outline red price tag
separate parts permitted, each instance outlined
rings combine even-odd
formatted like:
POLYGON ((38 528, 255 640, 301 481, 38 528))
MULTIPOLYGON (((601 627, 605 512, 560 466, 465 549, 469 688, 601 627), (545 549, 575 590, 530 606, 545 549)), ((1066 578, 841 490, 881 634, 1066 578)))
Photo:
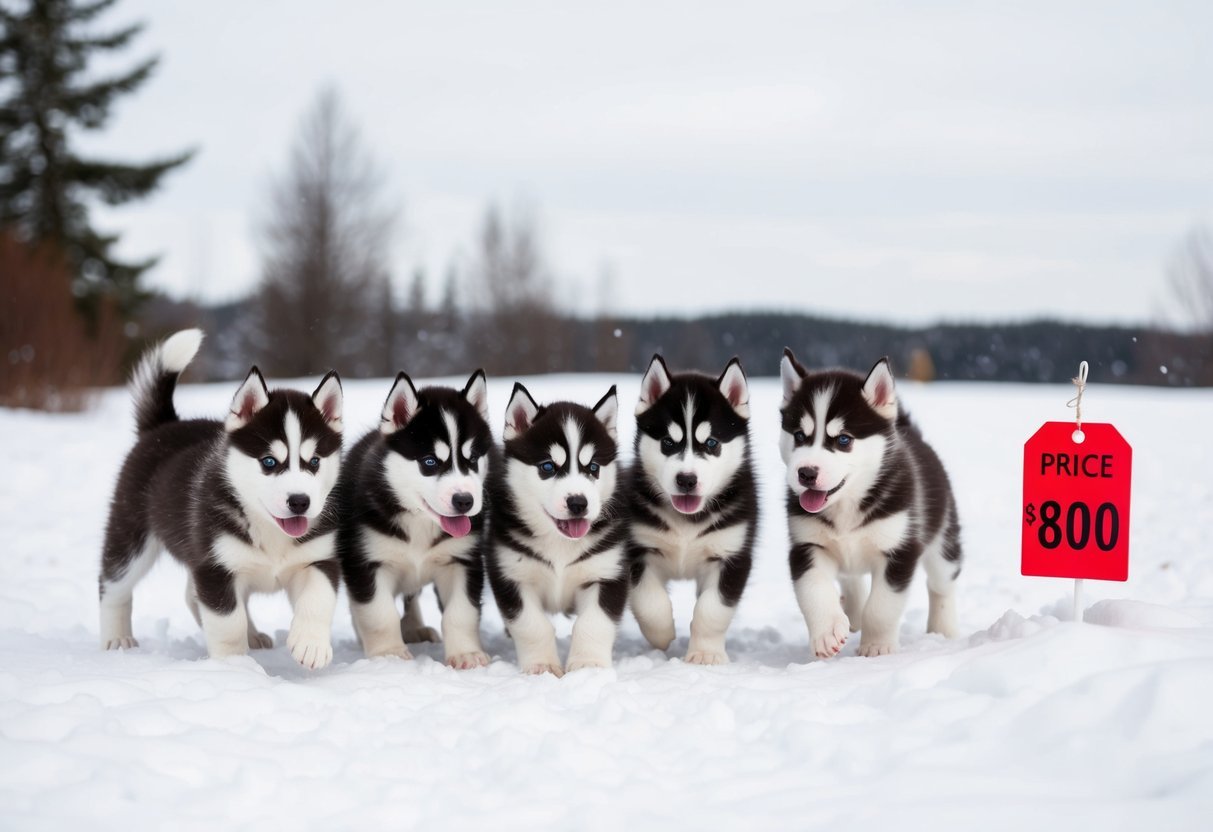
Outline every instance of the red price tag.
POLYGON ((1076 442, 1074 422, 1046 422, 1024 445, 1024 460, 1021 571, 1022 575, 1127 581, 1128 575, 1129 532, 1132 448, 1111 423, 1083 423, 1083 442, 1076 442))

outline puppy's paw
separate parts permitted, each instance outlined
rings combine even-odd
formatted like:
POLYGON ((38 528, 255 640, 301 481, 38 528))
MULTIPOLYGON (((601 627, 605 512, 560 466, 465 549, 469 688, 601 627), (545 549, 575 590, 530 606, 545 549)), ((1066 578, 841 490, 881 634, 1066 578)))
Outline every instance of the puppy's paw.
POLYGON ((540 662, 527 665, 522 669, 524 673, 530 675, 541 675, 545 673, 550 673, 558 678, 563 676, 564 672, 558 663, 546 662, 540 662))
POLYGON ((473 651, 464 653, 452 655, 446 658, 446 665, 454 669, 463 670, 479 668, 488 666, 490 661, 488 655, 480 651, 473 651))
POLYGON ((288 637, 287 646, 293 658, 302 666, 311 670, 317 670, 326 666, 331 662, 333 653, 330 637, 328 633, 323 631, 313 632, 292 630, 288 637))
POLYGON ((102 645, 102 650, 107 650, 130 649, 138 647, 138 642, 133 636, 119 636, 103 640, 102 645))
POLYGON ((727 653, 721 651, 707 650, 695 650, 688 652, 685 660, 687 664, 707 665, 721 665, 730 662, 727 653))
POLYGON ((368 650, 366 654, 368 658, 391 657, 407 660, 411 660, 414 658, 412 653, 404 644, 397 646, 385 646, 377 648, 373 650, 368 650))
POLYGON ((814 631, 812 637, 812 648, 816 657, 823 659, 830 658, 838 654, 844 646, 850 630, 849 621, 845 614, 840 613, 827 622, 821 632, 814 631))
POLYGON ((882 641, 867 643, 861 640, 859 651, 859 655, 866 657, 873 657, 891 654, 897 652, 897 645, 886 641, 882 641))
POLYGON ((437 643, 441 641, 441 636, 434 628, 427 626, 422 626, 415 628, 402 628, 402 638, 407 643, 437 643))
POLYGON ((566 672, 572 672, 583 669, 590 668, 608 668, 612 665, 609 659, 606 660, 585 656, 579 657, 570 657, 566 667, 566 672))
POLYGON ((272 648, 274 643, 272 637, 264 633, 257 631, 250 631, 248 634, 249 647, 251 650, 272 648))

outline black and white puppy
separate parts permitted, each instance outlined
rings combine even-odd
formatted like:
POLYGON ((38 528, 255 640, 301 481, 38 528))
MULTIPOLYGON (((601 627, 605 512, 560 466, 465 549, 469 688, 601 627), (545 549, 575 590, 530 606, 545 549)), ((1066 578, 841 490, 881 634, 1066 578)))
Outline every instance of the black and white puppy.
POLYGON ((416 389, 406 373, 399 373, 383 407, 379 429, 370 432, 353 447, 345 463, 337 491, 342 521, 338 548, 355 628, 367 656, 412 657, 405 642, 438 641, 437 633, 422 622, 417 595, 428 584, 434 584, 442 614, 442 637, 447 665, 462 669, 488 665, 479 634, 483 576, 484 479, 491 468, 494 447, 487 421, 487 389, 484 371, 476 370, 461 391, 441 386, 416 389), (396 597, 404 595, 405 615, 397 612, 396 597))
POLYGON ((539 406, 522 384, 516 384, 507 408, 504 435, 504 464, 490 472, 490 546, 486 551, 486 565, 496 601, 516 648, 520 667, 527 673, 563 673, 549 612, 576 614, 566 670, 610 666, 618 623, 626 603, 625 523, 616 493, 617 420, 618 404, 614 386, 592 409, 568 401, 539 406))
POLYGON ((888 360, 882 358, 865 377, 846 371, 808 372, 787 349, 780 365, 783 391, 780 447, 787 474, 791 575, 815 655, 824 658, 838 654, 850 631, 862 630, 859 654, 873 657, 897 650, 899 627, 906 602, 906 591, 920 560, 925 568, 929 599, 928 632, 956 636, 955 582, 961 567, 960 529, 955 501, 942 463, 900 406, 888 360), (871 575, 870 594, 863 576, 871 575))
POLYGON ((665 584, 672 579, 695 579, 698 588, 686 661, 699 664, 727 663, 725 636, 750 573, 758 519, 757 489, 750 451, 748 385, 739 361, 735 357, 717 379, 697 372, 671 374, 661 356, 656 355, 643 378, 636 416, 635 458, 628 474, 628 498, 632 527, 628 553, 631 566, 631 608, 647 640, 656 648, 666 650, 675 635, 672 606, 665 584))
POLYGON ((328 373, 311 396, 292 390, 268 390, 260 372, 254 366, 234 397, 227 420, 179 420, 172 398, 178 377, 197 352, 204 335, 196 329, 176 333, 144 357, 132 380, 138 439, 123 465, 115 491, 103 545, 100 579, 100 629, 103 649, 135 647, 131 623, 133 590, 165 548, 190 571, 186 600, 204 632, 210 657, 223 657, 272 646, 270 637, 258 631, 246 612, 249 594, 286 589, 295 611, 286 644, 294 658, 307 668, 322 668, 332 660, 331 625, 337 594, 336 521, 328 498, 339 476, 342 429, 342 388, 335 372, 328 373))

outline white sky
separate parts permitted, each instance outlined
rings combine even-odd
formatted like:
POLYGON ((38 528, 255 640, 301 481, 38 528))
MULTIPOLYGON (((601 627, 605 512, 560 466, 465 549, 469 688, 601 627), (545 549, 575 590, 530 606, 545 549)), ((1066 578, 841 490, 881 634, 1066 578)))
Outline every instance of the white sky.
POLYGON ((300 117, 322 85, 335 84, 387 172, 389 194, 404 210, 395 268, 401 292, 418 263, 428 268, 434 298, 451 257, 467 257, 487 200, 534 206, 564 305, 591 312, 602 302, 601 274, 612 272, 609 306, 616 311, 685 314, 714 310, 781 309, 911 322, 1052 315, 1103 322, 1152 320, 1165 303, 1165 263, 1192 225, 1213 222, 1213 3, 922 3, 601 3, 592 8, 566 3, 238 2, 176 3, 124 0, 102 22, 111 27, 142 18, 149 26, 124 61, 159 50, 164 61, 156 77, 119 107, 108 132, 87 140, 86 148, 134 159, 198 144, 200 155, 149 202, 96 214, 109 227, 124 229, 124 253, 165 255, 150 282, 178 295, 222 300, 249 290, 259 273, 254 226, 271 173, 281 169, 300 117))

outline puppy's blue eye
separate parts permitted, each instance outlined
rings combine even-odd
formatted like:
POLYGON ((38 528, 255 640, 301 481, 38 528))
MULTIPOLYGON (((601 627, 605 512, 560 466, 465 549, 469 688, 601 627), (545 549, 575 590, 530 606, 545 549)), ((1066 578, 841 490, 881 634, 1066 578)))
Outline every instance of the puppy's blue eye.
POLYGON ((596 477, 600 474, 600 465, 596 462, 591 461, 587 467, 590 474, 596 477))
POLYGON ((840 434, 836 440, 838 447, 842 448, 846 448, 851 445, 853 440, 852 437, 846 434, 840 434))
POLYGON ((539 466, 540 471, 550 474, 556 472, 556 465, 550 460, 541 463, 539 466))
POLYGON ((803 431, 799 430, 794 433, 794 440, 798 443, 802 443, 807 441, 807 436, 803 431))
POLYGON ((713 437, 709 437, 704 443, 705 447, 710 450, 716 449, 720 444, 718 440, 713 437))
POLYGON ((264 470, 272 470, 276 468, 279 462, 272 456, 266 456, 260 459, 260 462, 264 470))
POLYGON ((320 458, 317 456, 313 456, 309 461, 308 466, 314 471, 318 470, 320 463, 320 458))
POLYGON ((667 436, 661 440, 661 444, 662 448, 668 450, 674 448, 676 443, 674 441, 671 437, 667 436))
POLYGON ((437 467, 439 463, 436 457, 432 456, 425 456, 421 461, 423 465, 427 468, 433 468, 437 467))

